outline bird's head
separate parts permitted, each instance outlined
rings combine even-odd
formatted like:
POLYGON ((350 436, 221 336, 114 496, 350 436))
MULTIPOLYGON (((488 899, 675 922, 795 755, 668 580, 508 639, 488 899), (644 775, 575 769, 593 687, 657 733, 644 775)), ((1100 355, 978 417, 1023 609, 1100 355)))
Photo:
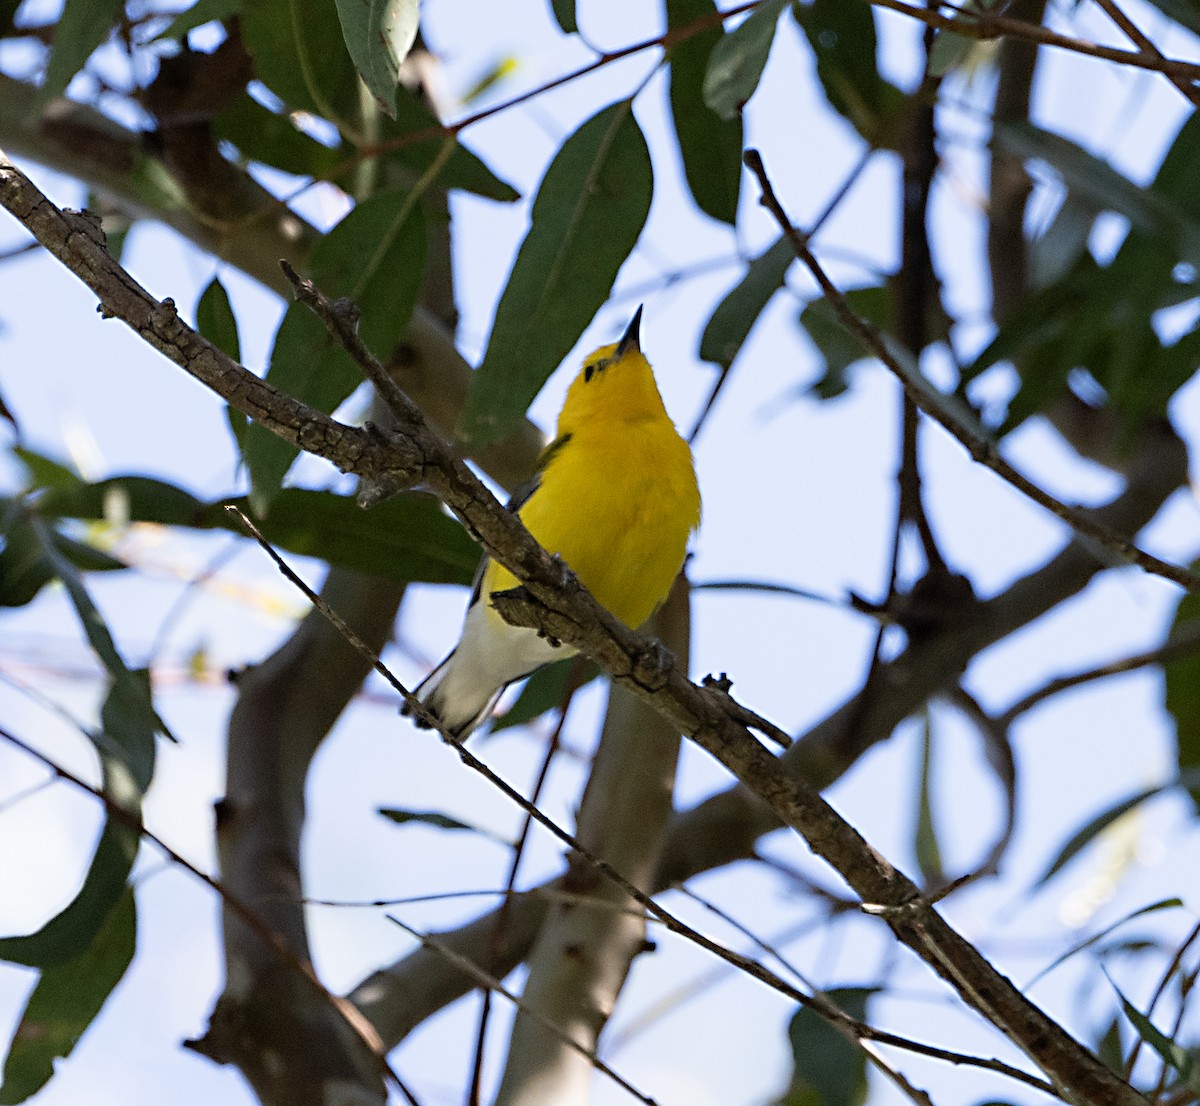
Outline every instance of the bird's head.
POLYGON ((589 425, 610 421, 635 421, 645 418, 663 416, 665 412, 651 367, 641 351, 639 333, 642 310, 640 306, 622 338, 616 343, 600 347, 586 358, 579 373, 569 388, 558 422, 558 435, 574 433, 589 425))

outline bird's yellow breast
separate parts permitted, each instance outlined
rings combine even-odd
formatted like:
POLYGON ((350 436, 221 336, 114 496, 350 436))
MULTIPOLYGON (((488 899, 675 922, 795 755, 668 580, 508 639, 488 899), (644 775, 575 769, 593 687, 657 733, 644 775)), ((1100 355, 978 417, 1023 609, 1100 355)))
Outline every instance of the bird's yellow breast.
MULTIPOLYGON (((569 440, 552 455, 535 492, 518 513, 542 547, 561 556, 604 607, 632 629, 638 627, 665 598, 683 564, 689 537, 700 521, 700 498, 690 450, 660 407, 655 415, 575 428, 569 440)), ((492 563, 483 582, 484 594, 516 586, 516 580, 503 568, 492 563)))

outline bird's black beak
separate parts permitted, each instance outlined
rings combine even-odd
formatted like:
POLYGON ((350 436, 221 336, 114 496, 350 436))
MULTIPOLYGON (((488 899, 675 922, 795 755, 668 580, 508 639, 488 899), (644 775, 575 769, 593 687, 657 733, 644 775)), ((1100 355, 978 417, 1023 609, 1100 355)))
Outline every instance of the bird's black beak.
POLYGON ((640 323, 642 315, 643 307, 639 306, 625 333, 618 343, 616 354, 619 358, 631 350, 640 351, 640 323))

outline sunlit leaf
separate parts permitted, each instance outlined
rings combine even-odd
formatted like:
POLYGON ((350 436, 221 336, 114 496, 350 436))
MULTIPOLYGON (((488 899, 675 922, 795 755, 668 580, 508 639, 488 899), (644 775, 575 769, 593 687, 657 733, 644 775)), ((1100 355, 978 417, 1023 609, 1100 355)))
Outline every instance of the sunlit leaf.
POLYGON ((408 54, 416 37, 419 20, 419 0, 335 0, 346 46, 364 83, 389 116, 395 115, 395 96, 400 65, 408 54))
POLYGON ((2 1106, 24 1102, 50 1080, 55 1058, 69 1056, 76 1043, 92 1022, 130 964, 136 944, 136 914, 133 892, 127 888, 90 945, 79 956, 44 970, 27 1003, 5 1061, 0 1096, 2 1106))
POLYGON ((781 236, 772 246, 751 260, 744 275, 717 306, 704 329, 700 342, 699 354, 702 359, 718 364, 727 369, 731 366, 755 323, 776 291, 783 286, 785 274, 795 258, 794 250, 786 238, 781 236))
MULTIPOLYGON (((709 216, 733 225, 736 221, 742 173, 742 129, 740 117, 722 118, 703 102, 703 85, 712 52, 725 36, 719 24, 673 45, 669 50, 670 68, 669 101, 688 186, 698 206, 709 216)), ((665 0, 669 28, 686 26, 718 10, 712 0, 665 0)))
POLYGON ((498 306, 484 361, 472 381, 463 418, 463 435, 474 444, 498 440, 519 422, 544 382, 565 357, 609 295, 618 271, 635 245, 648 215, 653 186, 649 152, 629 101, 620 101, 587 120, 563 145, 548 168, 533 205, 530 228, 522 244, 498 306))
POLYGON ((764 0, 744 21, 720 40, 713 49, 703 83, 703 97, 707 106, 723 118, 731 118, 740 113, 756 90, 767 61, 780 16, 790 0, 764 0))

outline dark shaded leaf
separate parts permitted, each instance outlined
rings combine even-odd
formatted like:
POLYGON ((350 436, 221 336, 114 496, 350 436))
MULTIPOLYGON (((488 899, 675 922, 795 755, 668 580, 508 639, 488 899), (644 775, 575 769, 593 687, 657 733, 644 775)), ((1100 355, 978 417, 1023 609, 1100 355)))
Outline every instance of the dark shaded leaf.
MULTIPOLYGON (((257 524, 268 541, 290 552, 315 557, 333 564, 400 581, 470 584, 479 560, 479 550, 456 521, 445 514, 436 500, 427 496, 406 495, 392 498, 367 511, 360 509, 352 498, 301 489, 286 489, 273 499, 269 512, 257 524)), ((204 524, 229 529, 244 536, 244 531, 221 503, 208 507, 203 516, 204 524)), ((234 500, 244 511, 249 507, 245 500, 234 500)))
POLYGON ((794 3, 791 10, 807 37, 816 59, 818 76, 829 104, 851 123, 872 146, 896 147, 901 136, 888 134, 888 124, 901 113, 905 102, 905 95, 880 76, 876 62, 877 47, 873 8, 863 0, 811 0, 806 4, 794 3))
POLYGON ((492 723, 489 736, 504 730, 529 723, 550 711, 560 710, 566 698, 568 685, 574 676, 575 689, 583 687, 601 673, 594 663, 576 658, 567 658, 541 668, 530 677, 512 706, 492 723))
POLYGON ((1173 1069, 1193 1092, 1200 1093, 1200 1069, 1187 1049, 1158 1030, 1149 1019, 1130 1003, 1112 979, 1108 977, 1110 983, 1117 995, 1125 1014, 1143 1041, 1149 1045, 1169 1067, 1173 1069))
POLYGON ((781 236, 770 248, 751 260, 745 274, 717 306, 705 327, 700 343, 699 356, 703 359, 730 368, 755 323, 776 291, 783 287, 785 275, 796 255, 787 238, 781 236))
POLYGON ((511 843, 485 829, 438 812, 430 811, 412 811, 393 808, 379 808, 379 814, 399 825, 420 824, 443 830, 456 831, 466 831, 477 834, 506 845, 511 843))
POLYGON ((1153 5, 1170 18, 1196 35, 1200 37, 1200 7, 1195 0, 1149 0, 1153 5))
POLYGON ((708 107, 722 118, 731 118, 739 114, 755 92, 767 61, 779 18, 790 0, 764 0, 738 27, 723 36, 712 51, 703 83, 703 98, 708 107))
MULTIPOLYGON (((866 1060, 865 1053, 811 1008, 802 1007, 791 1020, 788 1032, 792 1052, 793 1072, 788 1090, 778 1101, 778 1106, 860 1106, 865 1101, 867 1089, 866 1060)), ((825 997, 856 1020, 866 1021, 868 1000, 876 991, 866 988, 839 988, 825 992, 825 997)))
MULTIPOLYGON (((26 605, 34 599, 42 587, 57 578, 54 563, 47 555, 40 537, 27 516, 11 502, 3 526, 4 547, 0 552, 0 607, 14 607, 26 605)), ((65 536, 53 528, 48 528, 48 536, 62 556, 76 567, 85 570, 114 570, 126 567, 122 562, 97 549, 65 536)))
POLYGON ((1115 1016, 1097 1043, 1094 1050, 1099 1058, 1110 1070, 1119 1074, 1123 1074, 1124 1068, 1124 1049, 1120 1030, 1121 1022, 1119 1016, 1115 1016))
MULTIPOLYGON (((1180 776, 1190 778, 1195 773, 1200 773, 1200 653, 1174 659, 1163 667, 1164 707, 1176 724, 1177 762, 1180 776)), ((1184 592, 1177 606, 1170 633, 1174 635, 1191 626, 1200 618, 1200 596, 1184 592)), ((1200 778, 1196 783, 1187 785, 1193 806, 1200 812, 1200 778)))
POLYGON ((244 0, 198 0, 191 7, 179 13, 163 32, 156 36, 155 40, 168 39, 182 41, 191 30, 211 22, 223 22, 241 13, 244 0))
POLYGON ((474 444, 499 440, 517 424, 542 385, 571 349, 610 293, 617 272, 635 245, 648 214, 654 185, 648 148, 628 101, 620 101, 592 117, 567 139, 548 168, 532 208, 531 225, 518 254, 497 310, 484 361, 472 380, 463 417, 463 434, 474 444))
POLYGON ((202 293, 198 301, 196 311, 196 326, 202 336, 235 361, 241 361, 237 322, 226 290, 218 277, 214 276, 202 293))
MULTIPOLYGON (((742 173, 742 127, 740 117, 723 119, 704 103, 703 86, 711 54, 724 37, 723 29, 718 25, 673 45, 669 50, 670 70, 669 101, 688 186, 699 208, 711 217, 733 225, 736 221, 742 173)), ((713 0, 666 0, 667 25, 673 29, 691 24, 717 10, 713 0)))
MULTIPOLYGON (((330 298, 349 296, 361 308, 360 337, 385 364, 406 332, 423 276, 426 238, 420 208, 407 192, 377 193, 353 209, 314 249, 310 267, 313 280, 330 298)), ((295 302, 288 310, 276 335, 266 379, 281 391, 329 414, 362 382, 361 372, 307 306, 295 302)), ((247 428, 243 456, 250 473, 255 514, 265 513, 299 450, 256 423, 247 428)))
POLYGON ((62 964, 82 954, 95 938, 115 904, 126 888, 126 882, 138 849, 138 833, 110 819, 103 830, 81 889, 69 904, 35 933, 24 936, 0 938, 0 959, 32 967, 49 968, 62 964))
POLYGON ((395 93, 399 78, 399 67, 411 48, 416 36, 419 16, 418 0, 335 0, 346 46, 362 80, 388 116, 395 116, 395 93))
POLYGON ((287 114, 272 111, 247 94, 240 95, 233 105, 215 117, 212 124, 215 137, 230 143, 246 158, 298 176, 314 177, 326 174, 346 156, 343 148, 324 145, 297 128, 287 114))
MULTIPOLYGON (((812 392, 821 399, 833 398, 845 391, 848 385, 846 373, 850 366, 872 355, 864 348, 862 340, 843 325, 831 303, 824 296, 809 302, 800 313, 799 322, 815 345, 824 363, 822 376, 812 385, 812 392)), ((892 313, 892 297, 887 285, 871 285, 846 291, 843 296, 855 314, 885 332, 891 329, 892 313)))
POLYGON ((68 1056, 125 973, 136 946, 136 910, 132 890, 127 888, 92 943, 78 956, 44 971, 30 996, 5 1061, 0 1097, 2 1106, 24 1102, 52 1077, 54 1059, 68 1056))
POLYGON ((578 32, 578 27, 576 19, 575 0, 550 0, 550 5, 556 21, 563 32, 569 34, 578 32))
POLYGON ((71 80, 97 48, 103 44, 124 8, 124 0, 66 0, 62 12, 55 26, 53 44, 44 81, 39 91, 38 102, 42 105, 65 92, 71 80))

